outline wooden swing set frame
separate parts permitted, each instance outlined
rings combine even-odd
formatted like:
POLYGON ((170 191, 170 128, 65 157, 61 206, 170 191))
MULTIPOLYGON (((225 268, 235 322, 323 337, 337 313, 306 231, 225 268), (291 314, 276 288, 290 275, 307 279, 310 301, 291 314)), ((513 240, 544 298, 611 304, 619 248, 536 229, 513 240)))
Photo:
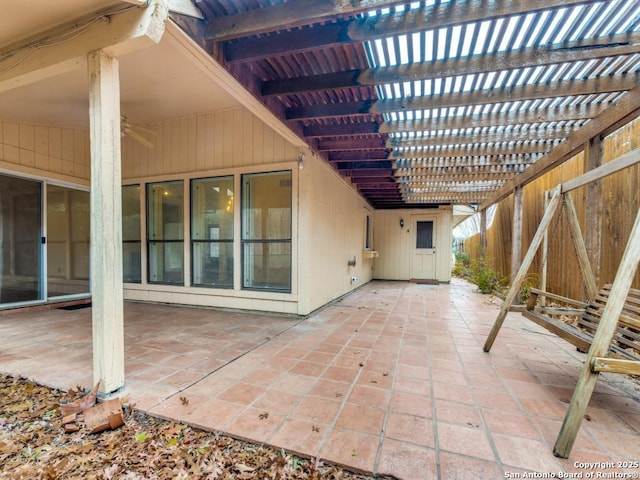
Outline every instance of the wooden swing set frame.
MULTIPOLYGON (((593 333, 589 334, 534 312, 532 303, 522 313, 526 317, 580 348, 588 347, 586 359, 553 450, 556 456, 565 458, 569 456, 600 372, 640 375, 640 356, 631 354, 623 359, 611 355, 614 338, 622 330, 637 338, 640 333, 640 292, 630 289, 640 261, 640 210, 638 211, 622 258, 612 285, 598 292, 597 282, 592 271, 577 215, 569 192, 594 182, 619 171, 640 163, 640 152, 639 148, 556 187, 533 239, 508 292, 484 346, 484 351, 489 352, 519 291, 537 252, 548 231, 554 216, 563 203, 567 208, 568 222, 586 289, 589 303, 577 302, 577 306, 586 310, 590 304, 599 300, 601 306, 593 308, 598 311, 593 333), (633 302, 630 315, 628 297, 633 302)), ((536 290, 533 294, 558 300, 559 296, 536 290)), ((569 300, 561 296, 559 300, 569 300)))

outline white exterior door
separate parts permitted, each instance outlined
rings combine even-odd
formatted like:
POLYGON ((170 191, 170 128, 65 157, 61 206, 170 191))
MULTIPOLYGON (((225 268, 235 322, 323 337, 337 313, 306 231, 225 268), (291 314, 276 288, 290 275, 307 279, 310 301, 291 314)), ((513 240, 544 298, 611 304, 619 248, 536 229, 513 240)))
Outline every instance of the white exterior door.
POLYGON ((413 241, 412 264, 411 271, 412 275, 412 279, 425 280, 436 280, 436 222, 434 218, 420 217, 413 217, 413 241))

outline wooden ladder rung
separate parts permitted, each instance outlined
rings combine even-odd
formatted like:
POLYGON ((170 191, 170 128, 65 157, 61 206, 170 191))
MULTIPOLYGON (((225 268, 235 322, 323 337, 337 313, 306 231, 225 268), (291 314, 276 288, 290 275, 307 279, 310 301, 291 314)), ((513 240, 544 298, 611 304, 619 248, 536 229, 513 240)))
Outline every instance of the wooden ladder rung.
POLYGON ((594 372, 601 372, 616 373, 634 375, 640 375, 640 361, 634 360, 617 359, 606 357, 594 357, 591 363, 591 370, 594 372))

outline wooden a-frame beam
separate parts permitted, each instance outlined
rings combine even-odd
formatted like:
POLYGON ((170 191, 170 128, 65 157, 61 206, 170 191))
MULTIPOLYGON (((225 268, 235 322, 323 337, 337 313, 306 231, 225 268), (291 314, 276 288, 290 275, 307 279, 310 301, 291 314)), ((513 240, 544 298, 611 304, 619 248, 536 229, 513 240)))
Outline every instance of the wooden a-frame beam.
POLYGON ((562 143, 522 173, 506 184, 479 207, 483 209, 502 200, 511 194, 516 187, 525 185, 565 162, 583 150, 585 145, 592 138, 610 133, 613 128, 618 128, 622 122, 628 122, 637 117, 640 111, 640 85, 628 92, 616 103, 603 111, 572 134, 562 143))
MULTIPOLYGON (((277 36, 269 37, 269 42, 262 38, 247 38, 225 45, 225 60, 230 63, 251 61, 274 56, 321 49, 333 46, 369 41, 379 38, 486 20, 513 15, 563 8, 589 3, 589 0, 513 0, 500 2, 480 0, 469 0, 462 8, 454 3, 437 3, 431 6, 373 17, 355 18, 319 25, 309 29, 296 29, 279 32, 277 36)), ((250 13, 235 15, 235 22, 247 17, 246 25, 253 25, 254 31, 244 28, 243 35, 247 36, 257 33, 263 33, 269 29, 284 30, 281 23, 258 19, 248 20, 248 16, 257 17, 254 11, 250 13)), ((206 37, 219 40, 231 38, 230 32, 223 30, 222 20, 213 19, 209 22, 206 37)), ((306 12, 300 12, 298 20, 293 22, 298 26, 308 22, 309 17, 306 12)))
POLYGON ((480 55, 395 66, 358 70, 349 70, 340 72, 267 81, 263 82, 262 91, 263 96, 278 95, 285 95, 297 93, 363 86, 369 86, 400 82, 407 82, 515 69, 531 68, 555 64, 596 59, 608 57, 634 54, 640 52, 640 34, 624 35, 579 42, 569 42, 548 47, 523 48, 517 51, 480 55))
POLYGON ((599 105, 580 105, 578 106, 568 106, 542 110, 531 110, 512 112, 483 114, 477 115, 433 118, 424 120, 415 120, 397 121, 380 125, 379 132, 388 134, 421 131, 426 131, 504 126, 550 122, 568 121, 592 118, 604 110, 607 106, 599 105))
POLYGON ((86 67, 88 52, 100 50, 114 57, 157 43, 163 35, 168 12, 165 2, 159 0, 152 0, 147 7, 126 6, 125 8, 111 9, 87 16, 23 42, 9 46, 0 51, 0 92, 38 81, 73 70, 86 67))
POLYGON ((359 14, 370 10, 404 4, 406 1, 396 0, 299 0, 295 1, 252 10, 237 14, 212 18, 207 23, 205 38, 219 41, 228 40, 245 36, 293 28, 320 22, 324 19, 329 19, 339 16, 347 16, 359 14))
POLYGON ((290 108, 286 112, 286 119, 291 120, 304 120, 339 117, 352 117, 378 115, 387 113, 471 106, 559 97, 610 93, 630 90, 640 83, 640 72, 620 75, 569 81, 563 81, 538 85, 527 85, 515 87, 467 92, 451 95, 435 95, 408 97, 396 99, 373 100, 328 104, 311 105, 290 108))

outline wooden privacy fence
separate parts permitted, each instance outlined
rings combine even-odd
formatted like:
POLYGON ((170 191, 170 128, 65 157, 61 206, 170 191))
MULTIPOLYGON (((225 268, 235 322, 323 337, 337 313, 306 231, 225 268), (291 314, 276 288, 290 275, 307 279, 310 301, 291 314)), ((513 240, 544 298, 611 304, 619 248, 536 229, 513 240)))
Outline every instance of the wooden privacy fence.
MULTIPOLYGON (((594 272, 599 287, 612 282, 621 258, 634 221, 634 213, 640 205, 640 166, 636 165, 600 180, 602 187, 601 199, 603 212, 602 219, 600 262, 599 266, 594 264, 594 272)), ((571 240, 566 218, 554 218, 551 227, 552 233, 549 237, 547 267, 548 271, 547 290, 563 296, 578 299, 586 299, 586 288, 582 281, 576 253, 571 240)), ((559 184, 580 176, 584 171, 584 154, 580 154, 524 187, 523 216, 523 252, 527 250, 545 211, 544 193, 559 184)), ((487 232, 487 249, 486 256, 488 264, 506 278, 510 277, 511 267, 513 204, 513 195, 498 203, 494 220, 487 232)), ((640 120, 636 120, 603 139, 603 164, 640 147, 640 120)), ((586 186, 574 191, 573 198, 576 211, 584 232, 586 209, 586 186)), ((465 239, 464 250, 472 260, 480 257, 480 234, 465 239)), ((532 261, 531 271, 541 272, 542 257, 539 253, 532 261)), ((634 277, 633 288, 640 289, 640 272, 634 277)), ((588 231, 584 235, 598 235, 599 232, 588 231)))

